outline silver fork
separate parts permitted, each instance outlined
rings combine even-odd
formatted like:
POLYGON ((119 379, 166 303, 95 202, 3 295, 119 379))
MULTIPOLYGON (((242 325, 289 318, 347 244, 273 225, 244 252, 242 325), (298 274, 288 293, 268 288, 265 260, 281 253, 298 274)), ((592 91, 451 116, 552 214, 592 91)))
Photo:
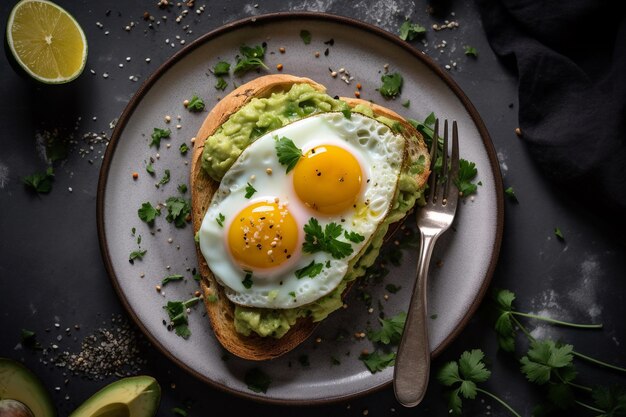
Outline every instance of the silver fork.
POLYGON ((458 190, 453 180, 458 177, 459 161, 458 128, 455 120, 452 125, 452 150, 448 164, 448 120, 444 122, 442 165, 441 172, 435 173, 433 168, 438 157, 439 119, 435 123, 431 152, 431 174, 429 180, 429 191, 426 201, 426 205, 417 211, 416 219, 420 235, 420 250, 417 267, 417 279, 413 289, 402 338, 398 348, 393 377, 393 385, 396 398, 403 406, 413 407, 419 404, 424 397, 428 383, 430 370, 430 351, 427 327, 427 280, 430 261, 437 238, 450 227, 454 219, 458 201, 458 190))

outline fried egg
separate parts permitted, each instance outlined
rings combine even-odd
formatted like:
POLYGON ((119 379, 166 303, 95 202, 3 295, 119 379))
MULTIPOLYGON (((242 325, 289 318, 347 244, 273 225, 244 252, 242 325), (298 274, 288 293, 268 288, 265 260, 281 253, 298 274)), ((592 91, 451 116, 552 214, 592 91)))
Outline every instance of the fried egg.
POLYGON ((354 262, 366 248, 372 236, 386 216, 394 199, 404 156, 404 138, 379 121, 356 113, 347 116, 341 113, 332 112, 319 114, 294 122, 260 137, 246 148, 223 177, 203 220, 198 236, 200 249, 210 268, 232 302, 249 307, 286 309, 312 303, 332 291, 342 280, 354 262))

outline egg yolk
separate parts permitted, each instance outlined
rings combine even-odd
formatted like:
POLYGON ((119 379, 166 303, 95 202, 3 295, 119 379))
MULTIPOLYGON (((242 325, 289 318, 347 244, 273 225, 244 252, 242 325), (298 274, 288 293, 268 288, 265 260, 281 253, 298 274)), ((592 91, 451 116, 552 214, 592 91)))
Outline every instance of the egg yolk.
POLYGON ((362 169, 357 159, 346 149, 332 145, 323 145, 310 149, 300 160, 295 167, 293 177, 295 191, 299 198, 308 206, 323 214, 338 214, 343 212, 354 205, 360 193, 362 184, 362 169))
POLYGON ((298 229, 296 221, 284 205, 274 202, 258 202, 248 206, 238 213, 229 227, 228 242, 230 251, 235 260, 245 269, 270 268, 280 265, 291 257, 298 244, 298 229))

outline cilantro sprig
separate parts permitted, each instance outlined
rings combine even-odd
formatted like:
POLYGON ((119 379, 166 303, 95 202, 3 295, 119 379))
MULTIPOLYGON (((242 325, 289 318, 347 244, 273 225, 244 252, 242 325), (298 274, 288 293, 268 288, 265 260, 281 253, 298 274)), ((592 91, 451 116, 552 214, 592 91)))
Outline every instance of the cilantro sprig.
POLYGON ((282 137, 276 140, 275 147, 280 165, 286 165, 286 173, 289 173, 296 165, 302 156, 302 150, 296 146, 292 140, 286 137, 282 137))
POLYGON ((546 322, 557 325, 575 328, 588 329, 598 329, 604 326, 601 324, 583 324, 568 322, 548 317, 515 310, 513 303, 517 296, 512 291, 505 289, 496 289, 492 294, 492 305, 495 310, 495 317, 494 326, 497 336, 500 348, 508 352, 514 351, 515 345, 516 329, 520 330, 529 337, 529 340, 534 340, 531 336, 527 328, 517 318, 522 317, 546 322))
POLYGON ((479 349, 474 349, 462 353, 458 361, 452 361, 447 363, 441 368, 437 374, 438 381, 445 386, 453 388, 447 393, 448 399, 449 413, 456 415, 460 415, 462 411, 462 398, 469 399, 475 399, 478 393, 486 395, 495 400, 508 410, 513 416, 522 417, 512 407, 503 400, 494 394, 477 386, 477 384, 487 381, 490 377, 491 373, 484 363, 484 353, 479 349))
POLYGON ((155 218, 161 214, 160 208, 154 208, 150 202, 144 202, 138 210, 138 217, 143 221, 150 225, 154 223, 155 218))
POLYGON ((333 258, 337 259, 341 259, 352 254, 353 250, 351 243, 338 240, 337 237, 341 236, 343 231, 343 227, 336 223, 332 222, 326 225, 323 230, 316 218, 310 218, 309 222, 304 226, 305 238, 305 242, 303 242, 303 251, 307 253, 315 253, 320 251, 330 253, 333 258))
POLYGON ((190 100, 189 101, 187 105, 187 109, 192 112, 200 112, 204 110, 205 108, 205 104, 201 97, 200 99, 197 95, 193 95, 192 99, 190 100))
POLYGON ((183 228, 190 219, 191 209, 191 204, 190 200, 185 199, 181 197, 170 197, 166 200, 166 204, 168 212, 166 219, 169 223, 174 223, 175 227, 179 228, 183 228))

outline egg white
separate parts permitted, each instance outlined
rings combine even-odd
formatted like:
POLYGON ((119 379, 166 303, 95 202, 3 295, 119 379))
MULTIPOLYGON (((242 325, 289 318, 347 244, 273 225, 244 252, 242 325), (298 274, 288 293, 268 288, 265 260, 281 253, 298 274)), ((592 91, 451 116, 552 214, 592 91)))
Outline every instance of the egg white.
POLYGON ((232 302, 250 307, 286 309, 312 303, 330 292, 338 285, 346 274, 351 261, 363 250, 389 210, 396 191, 404 153, 405 139, 382 123, 354 112, 349 120, 341 113, 332 112, 316 115, 294 122, 261 137, 245 149, 224 176, 203 220, 199 233, 199 247, 210 268, 232 302), (360 163, 363 174, 363 187, 355 208, 337 215, 323 215, 308 207, 299 199, 293 187, 292 171, 286 175, 286 167, 279 163, 275 146, 277 138, 287 137, 305 153, 310 149, 321 144, 339 146, 350 151, 360 163), (233 218, 245 207, 257 201, 275 201, 276 197, 285 204, 298 225, 298 248, 287 261, 276 267, 252 271, 253 286, 246 288, 243 283, 248 273, 232 258, 228 245, 228 231, 233 218), (306 253, 301 249, 305 234, 303 229, 312 217, 317 219, 322 228, 333 222, 342 226, 344 230, 362 235, 366 238, 360 243, 350 242, 342 235, 337 239, 351 243, 353 250, 350 256, 335 260, 326 252, 306 253), (323 263, 322 271, 314 277, 297 278, 294 272, 312 263, 323 263), (249 182, 257 191, 251 198, 245 198, 246 188, 249 182))

